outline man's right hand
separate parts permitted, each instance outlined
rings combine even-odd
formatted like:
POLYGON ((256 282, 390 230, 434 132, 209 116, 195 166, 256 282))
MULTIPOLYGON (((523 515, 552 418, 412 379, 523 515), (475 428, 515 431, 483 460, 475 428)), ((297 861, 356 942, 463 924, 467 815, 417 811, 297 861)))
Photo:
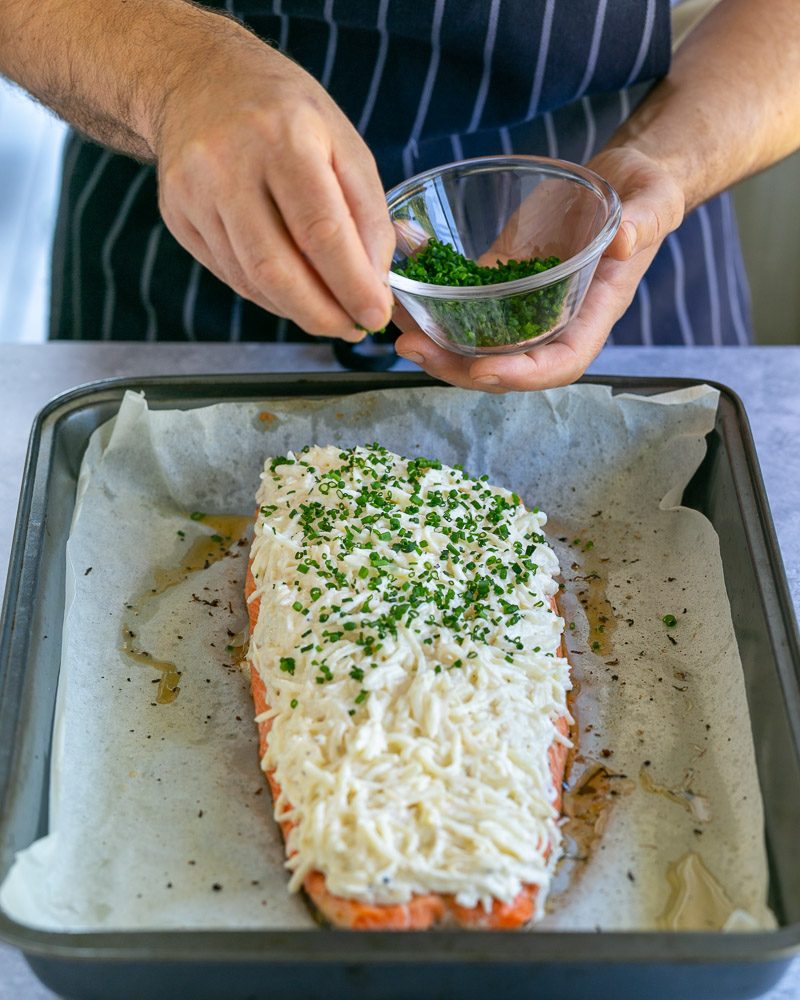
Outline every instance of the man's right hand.
POLYGON ((367 330, 383 328, 391 316, 392 297, 386 282, 395 242, 380 179, 372 155, 350 122, 321 86, 299 66, 233 22, 213 15, 219 30, 215 36, 205 22, 185 67, 172 74, 171 86, 162 103, 149 141, 157 157, 160 210, 171 233, 195 258, 238 293, 276 315, 289 317, 308 333, 359 341, 367 330))

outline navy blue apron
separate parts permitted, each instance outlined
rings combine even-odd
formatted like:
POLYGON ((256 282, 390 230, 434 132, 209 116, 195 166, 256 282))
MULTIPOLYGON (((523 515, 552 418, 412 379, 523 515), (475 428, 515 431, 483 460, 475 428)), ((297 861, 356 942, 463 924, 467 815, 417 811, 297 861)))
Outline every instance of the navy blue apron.
MULTIPOLYGON (((318 78, 362 134, 375 155, 386 189, 414 173, 463 157, 506 152, 538 154, 585 162, 597 151, 670 65, 670 0, 255 0, 223 5, 318 78)), ((155 170, 73 135, 68 140, 54 251, 51 337, 58 339, 103 339, 145 341, 304 341, 308 336, 289 321, 276 318, 238 296, 198 264, 171 236, 158 214, 155 170)), ((643 280, 632 305, 613 330, 612 341, 619 344, 738 344, 750 340, 747 290, 730 201, 725 195, 698 208, 665 242, 643 280)))

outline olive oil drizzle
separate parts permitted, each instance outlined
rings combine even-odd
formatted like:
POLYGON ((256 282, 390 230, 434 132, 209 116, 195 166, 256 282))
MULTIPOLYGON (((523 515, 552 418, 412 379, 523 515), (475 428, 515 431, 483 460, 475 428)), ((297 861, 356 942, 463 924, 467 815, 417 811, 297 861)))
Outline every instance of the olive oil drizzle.
MULTIPOLYGON (((618 615, 609 599, 607 591, 609 558, 603 555, 603 550, 595 545, 592 537, 591 525, 585 524, 576 530, 576 525, 550 517, 546 526, 546 531, 552 545, 557 541, 563 547, 559 555, 564 583, 571 599, 580 603, 587 618, 588 632, 585 649, 583 638, 579 643, 573 633, 576 624, 568 620, 565 638, 571 651, 591 652, 600 657, 613 656, 614 636, 618 622, 618 615)), ((565 610, 564 617, 568 619, 569 615, 565 610)))
POLYGON ((656 783, 651 776, 647 768, 643 766, 638 773, 642 787, 648 792, 662 796, 686 809, 697 823, 708 823, 712 817, 710 804, 707 798, 693 791, 691 784, 694 776, 692 770, 687 771, 682 784, 679 788, 673 789, 656 783))
POLYGON ((181 673, 173 662, 156 659, 148 651, 137 649, 133 644, 136 635, 125 622, 123 628, 123 640, 122 651, 132 661, 152 668, 161 672, 155 700, 159 704, 168 704, 174 701, 180 690, 179 684, 181 673))
POLYGON ((246 659, 249 648, 249 629, 245 628, 231 637, 228 644, 226 644, 225 649, 230 655, 231 662, 235 665, 239 665, 246 659))
POLYGON ((613 655, 613 636, 617 623, 615 611, 608 598, 606 587, 607 568, 600 553, 592 547, 584 547, 589 543, 585 541, 573 547, 574 560, 571 564, 572 577, 570 577, 571 589, 584 609, 589 627, 589 642, 590 650, 600 657, 613 655))
POLYGON ((607 825, 613 804, 619 796, 630 793, 636 785, 624 774, 616 773, 603 764, 595 763, 587 767, 577 780, 564 792, 562 810, 566 819, 562 829, 572 849, 567 852, 572 860, 587 862, 600 840, 607 825))
POLYGON ((658 927, 671 930, 722 930, 736 908, 719 882, 706 866, 698 854, 690 850, 668 866, 667 877, 671 890, 665 909, 657 919, 658 927))
MULTIPOLYGON (((174 662, 160 658, 136 644, 137 632, 132 626, 134 619, 137 627, 151 618, 155 612, 157 599, 173 587, 185 581, 191 574, 204 570, 227 556, 232 545, 245 536, 252 523, 252 518, 233 515, 216 515, 196 513, 187 517, 187 527, 195 522, 211 531, 202 533, 191 542, 178 565, 167 568, 159 568, 154 571, 152 586, 144 590, 126 603, 129 616, 122 623, 122 652, 132 661, 159 671, 161 675, 155 698, 156 704, 169 704, 175 701, 180 691, 180 672, 174 662)), ((180 537, 187 536, 185 531, 180 537)))

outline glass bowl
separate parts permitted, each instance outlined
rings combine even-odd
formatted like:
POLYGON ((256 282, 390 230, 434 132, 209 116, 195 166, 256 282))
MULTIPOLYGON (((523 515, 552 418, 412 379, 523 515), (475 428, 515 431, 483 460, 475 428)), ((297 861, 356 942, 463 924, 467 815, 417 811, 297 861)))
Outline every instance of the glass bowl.
POLYGON ((398 238, 389 280, 394 295, 428 336, 443 348, 468 356, 520 353, 556 338, 580 307, 600 257, 619 227, 621 211, 618 195, 604 179, 585 167, 559 160, 530 156, 490 156, 454 162, 412 177, 387 193, 388 209, 398 238), (559 262, 538 273, 495 284, 453 286, 419 281, 397 273, 434 238, 482 265, 493 266, 499 261, 557 258, 559 262))

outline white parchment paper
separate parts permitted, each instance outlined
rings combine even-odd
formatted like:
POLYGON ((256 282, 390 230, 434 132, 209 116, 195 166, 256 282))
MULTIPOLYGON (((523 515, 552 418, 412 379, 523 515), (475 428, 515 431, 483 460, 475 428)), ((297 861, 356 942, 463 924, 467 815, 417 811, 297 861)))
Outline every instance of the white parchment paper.
POLYGON ((767 875, 761 803, 741 667, 726 598, 716 533, 701 514, 675 505, 705 452, 704 435, 713 427, 718 394, 707 386, 654 397, 614 396, 603 386, 576 386, 536 394, 491 396, 452 389, 408 389, 343 397, 224 404, 186 411, 150 411, 143 396, 127 394, 117 417, 94 433, 82 466, 78 504, 67 549, 67 602, 52 759, 49 835, 21 853, 0 891, 0 906, 15 919, 34 926, 71 930, 190 927, 311 928, 315 925, 301 897, 287 895, 282 846, 258 764, 247 679, 230 648, 246 620, 242 595, 247 547, 225 544, 225 556, 141 605, 199 536, 215 529, 190 513, 249 514, 264 458, 309 444, 357 445, 375 440, 400 454, 426 454, 506 486, 552 515, 548 531, 561 560, 566 590, 561 600, 577 687, 579 745, 573 780, 601 765, 610 776, 591 847, 571 841, 543 927, 567 929, 654 929, 670 895, 666 869, 690 851, 716 879, 737 910, 734 926, 774 927, 766 902, 767 875), (155 699, 160 672, 125 655, 123 630, 135 615, 138 645, 180 670, 180 694, 170 705, 155 699), (663 615, 675 614, 676 626, 666 628, 663 615))

